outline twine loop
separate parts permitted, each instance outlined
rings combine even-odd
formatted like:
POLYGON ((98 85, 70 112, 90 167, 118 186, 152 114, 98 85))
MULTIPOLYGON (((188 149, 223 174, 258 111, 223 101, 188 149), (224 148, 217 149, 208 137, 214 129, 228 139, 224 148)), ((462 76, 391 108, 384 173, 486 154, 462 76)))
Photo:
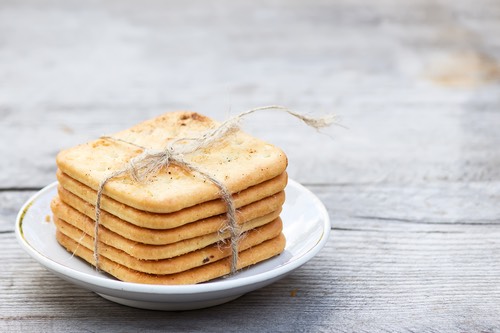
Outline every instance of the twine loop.
POLYGON ((162 150, 153 150, 122 139, 106 136, 100 138, 125 143, 142 149, 142 153, 132 159, 121 169, 111 173, 102 180, 98 187, 95 208, 94 249, 94 260, 96 269, 99 270, 99 242, 98 238, 100 223, 102 195, 106 184, 112 179, 125 174, 129 174, 135 182, 142 182, 149 177, 156 174, 163 168, 167 168, 173 164, 200 175, 218 187, 220 195, 227 208, 227 225, 224 229, 229 230, 231 251, 231 274, 235 273, 238 267, 238 243, 241 236, 241 231, 237 223, 235 207, 231 192, 223 182, 213 176, 207 171, 187 161, 184 157, 201 149, 208 147, 238 128, 239 121, 244 117, 252 113, 265 110, 281 110, 301 120, 307 125, 317 129, 329 126, 335 122, 335 115, 328 115, 317 118, 307 116, 294 112, 283 106, 273 105, 251 109, 225 121, 218 126, 207 131, 198 137, 190 138, 178 138, 171 141, 162 150))

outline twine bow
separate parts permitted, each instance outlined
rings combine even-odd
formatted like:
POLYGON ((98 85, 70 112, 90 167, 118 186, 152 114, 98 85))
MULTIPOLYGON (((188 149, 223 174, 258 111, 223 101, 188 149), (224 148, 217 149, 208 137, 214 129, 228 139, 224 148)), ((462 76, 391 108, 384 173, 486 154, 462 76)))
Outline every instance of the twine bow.
POLYGON ((317 118, 307 116, 294 112, 283 106, 272 105, 252 109, 244 112, 225 121, 215 128, 207 131, 198 137, 190 138, 178 138, 170 142, 162 150, 152 150, 122 139, 105 136, 101 138, 126 143, 141 148, 143 152, 130 160, 125 167, 110 174, 101 181, 98 187, 95 207, 94 252, 95 267, 99 270, 99 245, 98 236, 100 224, 101 206, 102 195, 106 184, 112 179, 128 173, 135 181, 140 182, 151 176, 156 174, 163 168, 168 168, 172 163, 191 172, 197 173, 218 187, 221 198, 227 206, 227 228, 230 234, 231 256, 231 274, 236 273, 238 262, 238 243, 241 233, 236 220, 236 211, 232 195, 223 182, 210 175, 210 173, 187 161, 184 157, 201 149, 208 147, 231 132, 237 129, 239 121, 244 117, 252 113, 265 110, 281 110, 301 120, 307 125, 317 129, 329 126, 335 122, 335 115, 328 115, 317 118))

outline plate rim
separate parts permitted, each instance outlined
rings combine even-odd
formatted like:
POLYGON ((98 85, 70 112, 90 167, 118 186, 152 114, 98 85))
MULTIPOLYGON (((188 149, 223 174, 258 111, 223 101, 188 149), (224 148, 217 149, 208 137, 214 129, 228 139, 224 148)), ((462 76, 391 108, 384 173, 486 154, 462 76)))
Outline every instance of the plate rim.
POLYGON ((322 249, 328 240, 331 229, 330 218, 325 206, 315 194, 297 181, 289 178, 288 184, 307 194, 313 200, 320 216, 322 233, 315 245, 310 248, 303 254, 295 260, 283 264, 270 270, 253 275, 229 280, 213 282, 205 282, 201 284, 177 285, 166 285, 144 284, 120 281, 104 276, 95 276, 63 265, 53 260, 37 250, 25 239, 24 232, 22 225, 25 216, 34 201, 57 186, 57 181, 52 182, 35 193, 23 204, 16 217, 15 230, 16 237, 21 247, 34 259, 40 264, 51 271, 94 287, 130 293, 176 295, 199 294, 231 290, 279 278, 293 271, 309 261, 322 249))

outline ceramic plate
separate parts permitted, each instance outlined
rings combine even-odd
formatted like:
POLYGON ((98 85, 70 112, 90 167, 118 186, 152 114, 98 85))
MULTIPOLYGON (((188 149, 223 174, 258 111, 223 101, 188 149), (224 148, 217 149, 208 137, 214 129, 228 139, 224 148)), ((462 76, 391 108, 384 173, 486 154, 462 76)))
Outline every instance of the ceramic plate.
POLYGON ((330 230, 329 218, 325 207, 315 195, 295 181, 290 180, 286 190, 286 199, 281 216, 283 223, 283 232, 288 240, 285 250, 281 255, 243 270, 232 276, 194 285, 167 286, 163 285, 151 285, 122 282, 102 272, 98 272, 83 260, 73 256, 60 246, 55 239, 55 227, 48 217, 51 216, 50 201, 57 193, 57 182, 47 186, 28 200, 19 212, 16 223, 16 236, 23 249, 42 265, 62 278, 112 301, 134 307, 159 310, 182 310, 202 308, 221 304, 235 299, 244 294, 270 284, 290 273, 311 259, 326 243, 330 230))

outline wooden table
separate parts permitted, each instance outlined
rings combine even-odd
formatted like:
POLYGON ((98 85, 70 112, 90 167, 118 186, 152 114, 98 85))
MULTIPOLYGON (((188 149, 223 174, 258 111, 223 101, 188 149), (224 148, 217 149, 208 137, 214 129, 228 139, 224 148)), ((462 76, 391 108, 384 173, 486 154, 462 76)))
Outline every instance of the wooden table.
POLYGON ((151 332, 156 331, 271 332, 499 332, 500 326, 500 3, 496 1, 306 1, 237 2, 229 1, 118 1, 0 1, 0 277, 0 332, 151 332), (313 191, 325 204, 332 220, 332 236, 319 255, 291 275, 270 286, 248 294, 228 304, 202 310, 179 312, 154 312, 117 305, 55 277, 27 255, 15 242, 14 217, 24 201, 55 178, 55 156, 60 149, 107 134, 167 111, 189 108, 221 120, 246 109, 269 104, 282 104, 302 113, 336 112, 345 127, 334 127, 318 133, 281 114, 271 112, 245 120, 244 129, 283 148, 289 156, 289 175, 313 191))

